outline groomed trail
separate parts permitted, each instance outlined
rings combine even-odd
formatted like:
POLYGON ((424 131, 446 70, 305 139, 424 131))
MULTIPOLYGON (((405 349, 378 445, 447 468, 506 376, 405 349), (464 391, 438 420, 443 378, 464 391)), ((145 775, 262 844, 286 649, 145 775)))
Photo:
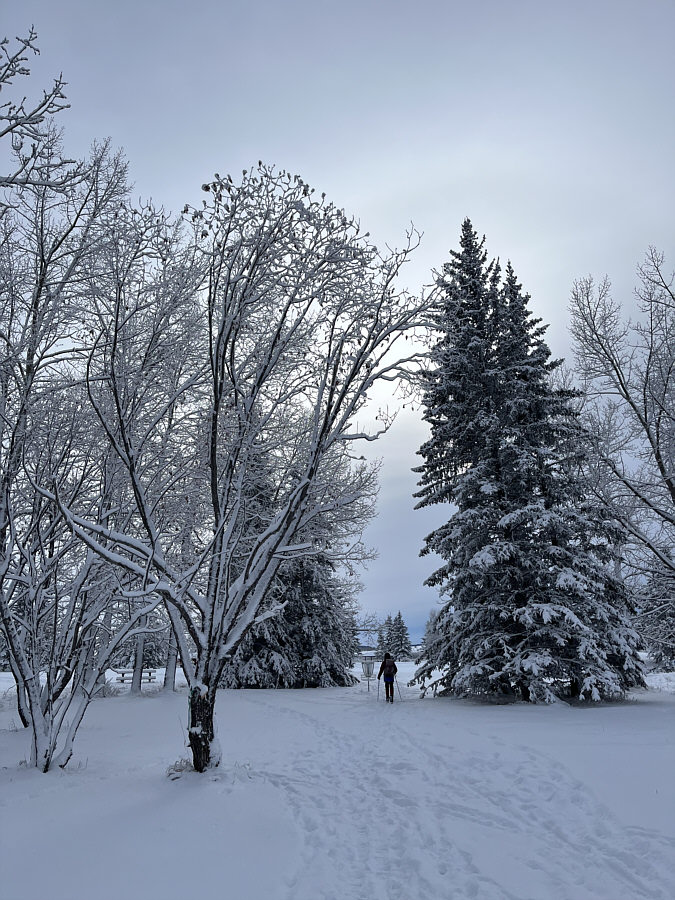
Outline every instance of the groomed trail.
POLYGON ((633 702, 596 708, 513 706, 488 706, 441 698, 420 700, 418 691, 406 687, 407 667, 402 664, 394 705, 378 701, 376 681, 346 689, 283 691, 223 691, 218 696, 217 719, 224 757, 222 766, 203 776, 188 771, 167 779, 166 768, 180 756, 186 695, 125 696, 96 701, 88 713, 70 769, 44 776, 15 765, 27 746, 26 733, 12 729, 10 703, 0 701, 0 863, 6 900, 33 900, 43 894, 55 900, 111 900, 120 895, 167 900, 201 895, 224 900, 622 900, 671 900, 675 894, 675 784, 671 774, 675 748, 675 695, 642 691, 633 702))
MULTIPOLYGON (((288 742, 280 757, 295 759, 290 771, 264 762, 264 754, 251 756, 252 770, 282 790, 292 808, 303 846, 302 861, 287 884, 287 900, 371 900, 411 900, 417 898, 500 900, 672 900, 675 881, 675 836, 620 818, 594 790, 592 770, 604 764, 592 751, 588 756, 589 777, 584 779, 584 726, 602 727, 607 770, 612 768, 612 745, 626 742, 622 714, 638 713, 638 707, 587 709, 482 706, 441 699, 420 701, 418 691, 400 685, 404 700, 390 705, 376 699, 376 685, 372 681, 369 695, 364 684, 352 690, 331 692, 330 701, 319 692, 248 692, 246 699, 270 723, 284 717, 283 738, 275 732, 271 743, 288 742), (531 730, 546 732, 548 718, 554 733, 539 735, 546 747, 536 747, 531 730), (567 749, 553 735, 561 731, 574 739, 567 749), (561 752, 576 754, 572 768, 561 761, 561 752), (602 725, 591 721, 594 714, 606 719, 602 725), (612 735, 613 712, 617 729, 612 735)), ((622 763, 617 759, 616 784, 604 774, 601 793, 621 791, 622 763)), ((670 720, 670 749, 672 753, 674 705, 662 711, 670 720)), ((636 767, 650 762, 634 760, 636 767)))

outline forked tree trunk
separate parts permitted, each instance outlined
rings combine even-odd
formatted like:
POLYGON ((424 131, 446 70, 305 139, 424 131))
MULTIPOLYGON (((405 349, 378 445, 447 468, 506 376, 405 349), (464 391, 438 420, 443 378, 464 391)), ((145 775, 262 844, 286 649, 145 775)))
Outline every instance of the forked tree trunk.
POLYGON ((54 747, 53 742, 52 722, 49 709, 46 716, 41 709, 39 680, 38 675, 25 685, 31 712, 30 723, 32 735, 30 764, 44 773, 48 772, 51 765, 54 747))

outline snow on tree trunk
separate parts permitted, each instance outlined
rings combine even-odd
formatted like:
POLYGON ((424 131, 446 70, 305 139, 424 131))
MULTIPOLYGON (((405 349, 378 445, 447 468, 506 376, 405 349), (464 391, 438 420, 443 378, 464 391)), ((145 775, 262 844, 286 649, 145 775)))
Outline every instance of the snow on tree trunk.
MULTIPOLYGON (((142 681, 144 658, 145 634, 141 632, 137 636, 136 641, 133 672, 130 693, 133 694, 140 694, 142 690, 142 681)), ((147 623, 145 619, 139 623, 139 627, 145 627, 147 623)))
POLYGON ((163 686, 163 691, 175 691, 175 685, 177 662, 178 653, 176 640, 172 628, 170 628, 169 633, 165 671, 163 686))
POLYGON ((37 714, 31 718, 31 726, 32 734, 30 763, 32 767, 37 767, 41 772, 46 773, 50 769, 52 754, 52 749, 50 745, 50 731, 48 723, 43 715, 37 714))
POLYGON ((207 686, 202 684, 196 684, 190 689, 189 698, 188 738, 193 758, 193 766, 197 772, 203 772, 210 767, 219 765, 220 759, 220 749, 215 738, 214 716, 215 692, 209 690, 207 686))
POLYGON ((30 712, 24 680, 22 676, 19 668, 13 658, 11 652, 8 653, 9 658, 10 668, 15 681, 17 704, 17 712, 23 727, 28 728, 30 725, 30 712))

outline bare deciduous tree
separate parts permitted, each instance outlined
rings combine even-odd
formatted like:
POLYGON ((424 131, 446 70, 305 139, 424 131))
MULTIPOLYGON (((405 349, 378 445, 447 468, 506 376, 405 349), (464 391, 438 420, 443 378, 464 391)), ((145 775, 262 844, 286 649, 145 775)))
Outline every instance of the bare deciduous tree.
MULTIPOLYGON (((0 149, 4 150, 8 142, 11 146, 13 163, 8 172, 0 173, 0 188, 33 185, 59 187, 68 185, 84 174, 85 169, 83 165, 67 159, 54 157, 54 132, 53 117, 69 106, 64 93, 65 82, 60 74, 54 81, 50 89, 42 91, 42 95, 31 102, 19 92, 16 99, 10 99, 0 104, 0 149)), ((27 36, 18 38, 13 45, 7 37, 0 40, 0 91, 15 88, 17 79, 29 76, 30 70, 27 65, 30 57, 39 54, 36 31, 32 27, 27 36)), ((8 204, 0 199, 0 216, 8 204)))
MULTIPOLYGON (((613 299, 608 278, 596 285, 591 277, 576 281, 571 299, 572 328, 580 370, 589 400, 585 412, 591 423, 591 433, 595 435, 595 468, 588 480, 627 534, 625 554, 634 572, 672 584, 675 577, 675 555, 672 550, 675 532, 675 275, 666 271, 664 255, 651 247, 638 271, 639 283, 635 291, 640 315, 636 320, 625 320, 620 304, 613 299)), ((675 606, 675 600, 657 596, 659 610, 665 602, 675 606)))
POLYGON ((126 472, 135 510, 134 529, 108 528, 64 508, 71 528, 90 549, 139 579, 138 596, 160 595, 166 600, 189 685, 189 737, 195 769, 202 771, 220 760, 213 715, 217 684, 226 660, 252 626, 275 611, 261 606, 282 560, 312 554, 343 558, 362 552, 353 534, 366 518, 372 501, 372 476, 367 467, 353 461, 352 446, 360 440, 375 440, 389 425, 385 414, 372 430, 356 423, 376 383, 396 380, 417 355, 395 353, 401 341, 419 324, 423 302, 396 290, 393 283, 411 248, 381 256, 345 214, 312 192, 302 180, 260 165, 237 185, 227 176, 204 186, 210 199, 191 213, 196 239, 179 262, 175 253, 155 259, 155 266, 173 265, 171 277, 155 278, 148 293, 143 271, 112 280, 104 297, 101 281, 96 286, 101 331, 89 363, 90 394, 110 442, 126 472), (249 489, 261 458, 271 474, 274 502, 265 509, 251 500, 249 489))
POLYGON ((46 126, 40 137, 41 176, 13 186, 0 227, 0 623, 6 637, 22 721, 33 729, 32 762, 46 772, 54 760, 64 766, 71 756, 73 739, 101 672, 118 642, 135 629, 136 613, 112 633, 105 618, 115 590, 115 572, 73 536, 54 500, 43 488, 57 482, 68 506, 97 521, 107 521, 112 485, 105 485, 106 455, 97 450, 96 421, 87 411, 82 350, 90 338, 82 322, 82 289, 106 242, 106 216, 112 217, 127 195, 125 162, 104 146, 97 147, 74 179, 61 180, 61 143, 53 128, 46 126))

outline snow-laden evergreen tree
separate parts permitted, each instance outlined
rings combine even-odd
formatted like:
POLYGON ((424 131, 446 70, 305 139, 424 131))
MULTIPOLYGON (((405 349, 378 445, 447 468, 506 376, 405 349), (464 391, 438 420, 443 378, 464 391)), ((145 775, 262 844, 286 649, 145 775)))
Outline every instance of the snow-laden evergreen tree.
POLYGON ((502 281, 498 261, 488 264, 484 245, 468 219, 463 222, 459 251, 453 251, 439 279, 435 324, 439 338, 431 350, 424 397, 425 416, 432 434, 419 451, 423 458, 418 507, 444 502, 455 507, 447 523, 428 535, 422 553, 436 552, 444 564, 426 580, 447 598, 426 641, 426 656, 415 678, 424 686, 459 695, 509 695, 533 701, 551 701, 556 695, 595 700, 621 698, 629 687, 643 683, 637 650, 638 638, 628 619, 628 603, 622 583, 613 575, 612 556, 617 537, 601 509, 586 499, 578 472, 585 453, 585 436, 574 409, 575 393, 553 385, 550 376, 559 363, 551 360, 540 321, 533 318, 510 264, 502 281))
POLYGON ((383 658, 385 652, 389 652, 389 641, 392 625, 392 619, 391 615, 388 615, 381 625, 378 631, 377 650, 377 655, 379 659, 383 658))
MULTIPOLYGON (((350 671, 357 646, 357 629, 355 593, 361 584, 340 577, 337 565, 327 554, 290 559, 281 565, 265 599, 260 621, 241 641, 224 668, 220 684, 225 687, 286 688, 340 686, 355 683, 350 671)), ((250 469, 245 491, 246 505, 241 524, 243 548, 248 544, 247 532, 256 535, 252 522, 270 521, 276 510, 276 493, 273 462, 256 448, 257 457, 250 469)), ((304 538, 319 537, 326 525, 319 517, 313 524, 314 533, 305 533, 304 538)), ((232 560, 232 575, 238 578, 246 556, 232 560)))
POLYGON ((290 561, 283 566, 271 591, 267 605, 271 607, 285 604, 282 612, 263 620, 250 631, 239 645, 223 672, 221 684, 226 687, 290 688, 340 686, 352 685, 356 681, 349 671, 353 663, 357 634, 356 607, 350 585, 336 576, 333 564, 321 556, 290 561))
POLYGON ((398 660, 403 660, 410 659, 412 652, 412 648, 408 629, 403 619, 400 609, 391 621, 391 626, 388 633, 388 646, 387 648, 394 658, 398 660))
POLYGON ((421 645, 418 649, 415 657, 415 661, 418 665, 425 660, 431 658, 434 654, 433 646, 434 641, 439 637, 435 627, 439 612, 438 610, 431 610, 425 625, 425 630, 421 645))

